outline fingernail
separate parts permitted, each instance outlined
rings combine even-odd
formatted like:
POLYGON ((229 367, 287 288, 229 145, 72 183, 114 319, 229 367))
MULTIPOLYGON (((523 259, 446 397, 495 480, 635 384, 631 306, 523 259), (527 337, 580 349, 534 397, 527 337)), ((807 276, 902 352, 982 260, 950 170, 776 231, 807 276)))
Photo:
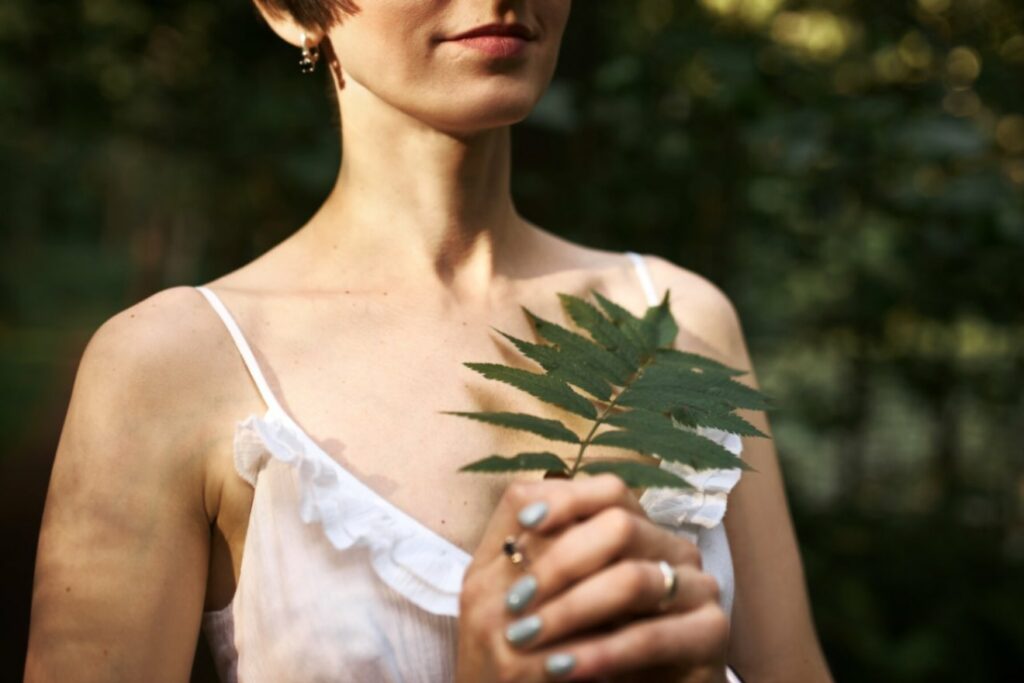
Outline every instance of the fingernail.
POLYGON ((533 575, 527 574, 515 582, 508 590, 506 596, 506 605, 508 610, 514 613, 520 612, 534 596, 537 588, 537 580, 533 575))
POLYGON ((542 625, 541 618, 537 615, 533 615, 519 620, 509 625, 506 630, 506 636, 510 643, 517 645, 526 642, 535 636, 539 631, 542 625))
POLYGON ((565 653, 558 653, 549 656, 545 663, 545 668, 548 673, 553 675, 560 676, 567 674, 572 671, 576 663, 576 659, 574 655, 565 653))
POLYGON ((538 501, 523 508, 518 515, 518 519, 521 525, 528 528, 536 526, 546 515, 548 511, 548 505, 542 501, 538 501))

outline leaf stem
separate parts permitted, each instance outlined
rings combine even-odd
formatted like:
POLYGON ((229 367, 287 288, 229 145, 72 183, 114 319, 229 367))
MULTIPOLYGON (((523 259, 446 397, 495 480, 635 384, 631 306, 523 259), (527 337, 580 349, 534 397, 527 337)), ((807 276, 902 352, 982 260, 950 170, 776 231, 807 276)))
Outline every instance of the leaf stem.
POLYGON ((595 420, 594 424, 585 438, 581 441, 579 450, 571 468, 568 474, 568 478, 573 478, 581 465, 584 452, 594 436, 597 429, 612 412, 617 402, 622 395, 637 378, 642 374, 644 369, 652 362, 652 358, 649 356, 642 359, 640 366, 634 374, 624 383, 623 387, 602 410, 595 420))

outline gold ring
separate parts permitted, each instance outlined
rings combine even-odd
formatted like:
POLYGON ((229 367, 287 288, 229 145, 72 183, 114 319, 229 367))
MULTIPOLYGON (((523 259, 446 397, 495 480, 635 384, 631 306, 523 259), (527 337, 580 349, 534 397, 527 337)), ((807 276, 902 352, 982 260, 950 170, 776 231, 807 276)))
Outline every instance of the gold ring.
POLYGON ((658 562, 658 566, 663 575, 665 588, 665 594, 659 602, 658 607, 658 611, 665 611, 675 596, 678 590, 678 575, 676 571, 668 562, 662 560, 658 562))

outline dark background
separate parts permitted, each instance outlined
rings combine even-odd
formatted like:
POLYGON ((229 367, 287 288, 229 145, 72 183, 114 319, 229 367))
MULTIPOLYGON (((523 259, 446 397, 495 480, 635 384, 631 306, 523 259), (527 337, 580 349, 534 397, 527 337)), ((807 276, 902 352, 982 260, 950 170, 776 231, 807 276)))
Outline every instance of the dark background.
MULTIPOLYGON (((770 416, 788 484, 820 636, 837 679, 844 681, 1024 681, 1024 237, 1024 16, 1016 0, 697 0, 577 1, 555 82, 531 118, 515 128, 515 197, 525 216, 558 233, 593 246, 660 254, 713 280, 739 308, 761 386, 782 406, 770 416)), ((326 70, 300 76, 296 52, 272 35, 246 2, 4 0, 0 10, 0 424, 6 447, 0 457, 0 679, 19 680, 24 659, 36 538, 52 459, 78 360, 89 336, 107 317, 164 287, 204 282, 255 257, 305 222, 332 185, 340 154, 325 92, 326 70)), ((198 650, 195 681, 212 680, 205 643, 198 650)))

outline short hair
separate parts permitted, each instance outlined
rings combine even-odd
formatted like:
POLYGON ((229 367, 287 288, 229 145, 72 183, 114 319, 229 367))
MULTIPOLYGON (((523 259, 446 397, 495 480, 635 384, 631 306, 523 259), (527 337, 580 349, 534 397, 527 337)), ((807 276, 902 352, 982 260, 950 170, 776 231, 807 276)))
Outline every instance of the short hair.
POLYGON ((325 31, 340 21, 347 15, 353 15, 359 12, 359 8, 353 0, 254 0, 273 16, 279 16, 286 13, 291 15, 300 25, 325 31))

